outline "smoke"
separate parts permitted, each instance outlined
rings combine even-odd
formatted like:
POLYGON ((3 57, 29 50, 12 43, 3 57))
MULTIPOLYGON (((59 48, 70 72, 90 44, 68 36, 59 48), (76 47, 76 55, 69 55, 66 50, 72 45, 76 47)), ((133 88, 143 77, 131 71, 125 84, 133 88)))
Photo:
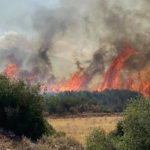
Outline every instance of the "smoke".
POLYGON ((117 1, 117 3, 114 1, 110 2, 106 1, 98 0, 93 2, 89 1, 84 1, 87 5, 85 10, 86 18, 86 28, 88 28, 88 35, 92 32, 94 27, 97 39, 99 39, 99 47, 97 51, 93 55, 93 59, 86 70, 86 73, 92 74, 92 75, 98 72, 102 74, 107 68, 110 63, 116 56, 124 47, 129 45, 133 47, 134 49, 138 51, 138 55, 133 56, 127 61, 125 65, 125 69, 130 70, 140 70, 146 67, 149 63, 150 49, 149 42, 150 44, 150 29, 149 24, 150 16, 149 14, 150 10, 148 6, 150 5, 149 1, 144 1, 144 2, 132 0, 134 1, 128 1, 127 3, 122 0, 117 1), (105 44, 106 46, 102 46, 105 44))
POLYGON ((0 71, 2 72, 6 67, 10 61, 16 63, 16 65, 22 69, 25 69, 27 65, 27 63, 29 59, 30 55, 32 55, 32 52, 29 51, 34 48, 34 40, 31 38, 21 34, 19 34, 15 32, 8 32, 5 36, 1 36, 0 39, 0 54, 1 66, 0 71))
POLYGON ((35 14, 33 17, 33 26, 36 31, 37 31, 39 38, 38 47, 37 56, 35 56, 34 63, 35 61, 40 73, 43 73, 43 78, 46 78, 46 76, 52 77, 54 79, 52 62, 51 61, 50 56, 52 55, 55 41, 58 35, 60 38, 64 36, 67 29, 69 25, 73 25, 73 21, 69 15, 68 10, 62 10, 62 8, 61 8, 57 10, 54 9, 40 8, 35 14))
POLYGON ((139 1, 136 1, 136 3, 134 3, 135 7, 128 8, 124 7, 123 2, 119 4, 115 4, 115 3, 109 8, 108 6, 104 1, 103 6, 103 8, 108 11, 106 11, 104 17, 103 16, 105 26, 109 32, 108 31, 108 36, 107 40, 110 41, 117 51, 118 52, 123 49, 124 46, 129 45, 133 47, 134 49, 138 51, 138 55, 135 56, 130 59, 127 62, 125 68, 131 70, 140 70, 146 67, 146 65, 149 61, 150 51, 149 42, 150 36, 149 27, 148 27, 150 16, 149 14, 150 10, 147 6, 149 3, 148 1, 143 3, 139 1), (112 38, 112 40, 108 39, 112 38), (140 2, 141 3, 141 7, 140 4, 140 2))
POLYGON ((59 10, 64 16, 62 17, 66 22, 66 18, 72 22, 67 24, 64 35, 56 40, 62 39, 67 41, 72 42, 70 39, 74 40, 74 44, 75 44, 80 48, 77 51, 78 54, 81 49, 87 49, 93 53, 93 59, 88 60, 82 56, 79 56, 80 61, 86 66, 85 73, 93 76, 98 73, 103 74, 107 69, 111 62, 125 46, 131 46, 138 51, 138 55, 133 56, 127 61, 125 65, 125 69, 130 70, 139 70, 145 68, 149 64, 150 49, 149 45, 150 41, 150 29, 149 25, 150 15, 150 11, 149 7, 150 3, 149 1, 142 1, 138 0, 126 1, 121 0, 117 1, 111 1, 111 2, 99 0, 92 1, 88 0, 79 0, 75 1, 71 0, 60 0, 60 6, 59 10), (86 62, 89 62, 87 66, 86 62), (64 14, 70 14, 68 15, 64 14))
MULTIPOLYGON (((150 16, 150 2, 147 0, 143 1, 137 0, 118 0, 117 2, 114 0, 110 1, 96 0, 93 1, 89 0, 60 0, 59 5, 55 8, 39 7, 32 17, 33 30, 36 34, 33 39, 15 33, 8 34, 4 37, 0 39, 0 48, 3 53, 2 57, 6 57, 11 54, 18 58, 14 60, 18 63, 17 64, 29 73, 36 70, 36 72, 40 81, 44 81, 48 80, 51 82, 55 82, 56 78, 62 74, 64 75, 65 70, 63 70, 59 67, 64 63, 57 63, 58 67, 54 68, 55 65, 52 59, 53 58, 58 56, 71 62, 75 61, 72 56, 75 52, 77 55, 79 60, 84 68, 84 73, 88 75, 90 80, 96 75, 101 76, 108 68, 111 62, 125 46, 129 45, 139 52, 137 55, 131 57, 125 64, 125 70, 139 70, 148 67, 150 54, 150 28, 149 24, 150 16), (59 75, 55 74, 55 70, 59 68, 59 75), (5 49, 7 52, 4 53, 5 49)), ((71 65, 66 67, 66 74, 68 74, 68 70, 73 70, 72 62, 71 65)))

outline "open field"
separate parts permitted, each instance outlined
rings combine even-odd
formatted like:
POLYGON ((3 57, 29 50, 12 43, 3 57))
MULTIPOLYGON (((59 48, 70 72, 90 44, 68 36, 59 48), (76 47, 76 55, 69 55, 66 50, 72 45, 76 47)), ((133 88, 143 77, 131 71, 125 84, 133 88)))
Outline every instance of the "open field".
POLYGON ((101 127, 102 128, 107 132, 109 132, 115 129, 117 122, 123 117, 119 116, 89 116, 91 117, 87 117, 81 118, 83 117, 73 118, 47 118, 48 122, 58 131, 62 131, 66 132, 67 136, 71 136, 75 138, 77 140, 83 144, 85 144, 86 138, 91 130, 97 127, 101 127))
MULTIPOLYGON (((87 115, 89 116, 70 116, 65 118, 61 117, 62 118, 56 117, 57 118, 47 117, 48 122, 58 131, 62 131, 66 132, 67 136, 69 136, 73 137, 84 145, 86 140, 86 138, 91 130, 96 127, 100 127, 104 129, 107 132, 109 132, 115 129, 116 125, 119 120, 121 120, 122 116, 113 115, 107 116, 108 115, 97 116, 93 116, 87 115)), ((9 149, 13 150, 17 149, 18 145, 18 143, 16 142, 20 141, 16 136, 16 140, 13 138, 11 138, 0 133, 0 149, 2 148, 5 150, 5 149, 9 149)))

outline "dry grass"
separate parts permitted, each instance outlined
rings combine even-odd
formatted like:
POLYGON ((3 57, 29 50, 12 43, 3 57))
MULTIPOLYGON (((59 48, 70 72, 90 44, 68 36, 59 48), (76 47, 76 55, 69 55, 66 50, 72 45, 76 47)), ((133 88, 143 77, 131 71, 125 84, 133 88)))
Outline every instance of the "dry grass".
MULTIPOLYGON (((74 137, 75 139, 83 144, 85 144, 86 140, 86 138, 91 130, 96 127, 100 127, 104 129, 107 132, 109 132, 115 129, 117 122, 123 117, 119 116, 102 116, 96 117, 88 116, 90 117, 81 118, 83 117, 71 118, 51 118, 47 118, 48 122, 58 131, 61 131, 66 132, 67 136, 74 137)), ((1 134, 0 135, 0 149, 6 150, 7 149, 16 150, 16 149, 20 150, 19 145, 21 144, 17 139, 17 141, 10 138, 1 134)), ((39 146, 38 148, 42 149, 44 148, 40 148, 40 146, 41 145, 36 145, 39 146)), ((66 141, 65 139, 61 139, 66 141)), ((44 146, 43 143, 42 146, 44 146)))
POLYGON ((77 140, 83 144, 85 144, 86 138, 91 130, 96 127, 100 127, 106 131, 107 132, 109 132, 115 129, 117 122, 123 117, 119 116, 105 116, 101 117, 95 117, 77 118, 55 118, 57 119, 49 118, 47 119, 50 124, 58 131, 62 131, 66 132, 67 136, 69 136, 73 137, 77 140))
POLYGON ((0 133, 0 150, 7 150, 11 149, 12 150, 16 150, 17 148, 17 141, 14 140, 0 133))

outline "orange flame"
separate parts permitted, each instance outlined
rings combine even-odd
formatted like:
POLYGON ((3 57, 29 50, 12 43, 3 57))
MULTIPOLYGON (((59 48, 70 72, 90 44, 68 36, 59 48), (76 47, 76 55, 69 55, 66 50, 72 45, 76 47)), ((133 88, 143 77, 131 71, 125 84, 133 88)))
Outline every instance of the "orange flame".
POLYGON ((46 84, 44 84, 40 86, 40 92, 42 93, 46 92, 47 88, 46 84))
POLYGON ((62 85, 60 84, 52 86, 51 89, 53 92, 57 92, 72 91, 77 91, 84 90, 84 88, 82 84, 83 84, 86 79, 86 75, 82 75, 83 69, 84 68, 78 67, 78 71, 64 84, 62 85))
POLYGON ((108 70, 104 73, 103 77, 103 81, 102 84, 95 90, 101 91, 105 89, 126 89, 138 92, 146 96, 149 96, 150 94, 150 70, 143 70, 133 73, 131 73, 129 74, 124 82, 121 81, 120 73, 123 68, 124 70, 124 63, 133 55, 137 53, 132 47, 128 47, 124 49, 119 53, 119 54, 112 62, 108 70))
POLYGON ((7 67, 3 72, 2 74, 5 74, 8 78, 12 79, 12 78, 16 77, 17 73, 18 73, 19 69, 15 63, 11 62, 10 62, 7 67))
MULTIPOLYGON (((126 89, 134 91, 141 93, 146 96, 150 96, 150 69, 140 70, 137 72, 129 72, 125 79, 125 76, 124 79, 124 83, 121 77, 121 72, 124 68, 124 65, 127 60, 133 55, 137 54, 137 52, 133 48, 128 46, 129 47, 124 48, 112 62, 110 65, 109 69, 104 73, 103 78, 103 82, 94 90, 101 91, 107 89, 126 89)), ((40 91, 43 92, 55 92, 74 91, 87 90, 86 84, 88 84, 90 79, 84 72, 84 68, 80 67, 80 63, 78 60, 76 63, 78 69, 76 73, 69 79, 63 84, 62 82, 52 85, 48 82, 42 85, 41 84, 40 91)), ((15 78, 18 73, 19 69, 17 65, 15 63, 11 62, 10 62, 6 69, 1 73, 7 75, 10 79, 15 78)), ((38 79, 37 69, 33 69, 29 76, 26 78, 34 82, 38 79)))
POLYGON ((81 75, 81 74, 83 70, 84 69, 80 68, 79 69, 72 77, 68 82, 67 80, 67 84, 66 82, 62 87, 61 86, 59 90, 60 92, 69 91, 76 91, 83 90, 82 87, 82 83, 85 81, 86 77, 85 75, 81 75))
POLYGON ((142 70, 144 71, 139 71, 138 74, 138 79, 140 83, 139 82, 139 86, 137 90, 135 89, 137 91, 141 93, 146 96, 148 96, 150 93, 150 77, 149 79, 150 75, 150 70, 142 70))
POLYGON ((124 49, 123 49, 119 54, 112 62, 109 69, 104 73, 103 77, 104 79, 102 83, 97 89, 99 91, 101 91, 105 89, 120 89, 121 85, 120 75, 120 71, 122 70, 124 66, 124 62, 128 60, 132 54, 133 55, 137 53, 136 52, 133 48, 129 47, 128 47, 124 49))

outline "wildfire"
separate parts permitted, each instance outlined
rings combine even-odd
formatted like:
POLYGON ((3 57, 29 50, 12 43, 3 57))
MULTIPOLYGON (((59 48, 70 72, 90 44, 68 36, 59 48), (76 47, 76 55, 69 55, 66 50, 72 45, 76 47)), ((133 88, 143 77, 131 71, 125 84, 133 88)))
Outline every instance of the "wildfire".
POLYGON ((83 70, 84 69, 80 68, 79 71, 78 71, 72 76, 70 80, 65 83, 59 90, 62 92, 67 91, 78 91, 83 90, 82 87, 82 83, 86 80, 86 76, 85 75, 81 75, 81 74, 83 70))
POLYGON ((137 75, 137 77, 139 81, 139 85, 137 89, 133 89, 141 93, 146 96, 148 96, 150 93, 150 70, 142 70, 144 71, 139 71, 137 75))
MULTIPOLYGON (((126 89, 134 91, 141 93, 146 96, 150 96, 150 69, 145 69, 133 72, 129 71, 127 75, 122 78, 122 74, 125 69, 125 62, 133 55, 137 54, 137 50, 136 52, 132 47, 128 46, 121 51, 115 59, 111 62, 110 66, 106 72, 104 72, 103 76, 103 80, 101 84, 96 88, 93 90, 101 91, 107 89, 126 89)), ((71 91, 75 91, 88 90, 87 85, 90 81, 88 80, 93 79, 88 77, 89 76, 85 74, 84 70, 85 69, 80 66, 80 62, 77 60, 76 62, 78 70, 68 80, 65 80, 56 84, 50 84, 50 82, 44 83, 46 84, 41 85, 40 90, 42 92, 58 92, 71 91)), ((17 76, 19 71, 19 67, 14 63, 12 61, 8 64, 7 68, 1 73, 9 77, 11 79, 17 76)), ((29 80, 33 81, 37 81, 38 79, 38 69, 34 69, 25 77, 29 80)))
POLYGON ((71 77, 65 84, 61 85, 61 83, 57 85, 52 86, 52 90, 53 92, 57 92, 72 91, 77 91, 84 90, 83 83, 86 79, 86 75, 82 75, 83 71, 83 68, 79 67, 78 66, 78 71, 72 76, 71 77))
POLYGON ((137 53, 134 49, 130 47, 126 47, 126 48, 122 50, 119 54, 112 62, 108 70, 104 73, 103 77, 104 79, 102 83, 97 89, 99 91, 101 91, 105 89, 120 89, 121 87, 120 72, 123 68, 124 66, 124 62, 128 60, 130 57, 131 56, 137 53))
POLYGON ((126 89, 134 91, 141 93, 146 96, 148 96, 150 93, 150 77, 149 79, 150 74, 150 70, 144 70, 133 73, 129 72, 129 73, 124 82, 121 79, 121 75, 120 77, 121 72, 124 68, 124 63, 133 55, 137 54, 137 52, 131 47, 126 47, 126 48, 122 50, 119 54, 112 62, 108 70, 104 73, 103 77, 103 81, 101 85, 95 90, 101 91, 105 89, 118 89, 123 90, 121 89, 126 89))
POLYGON ((18 73, 19 69, 15 63, 11 62, 10 62, 7 67, 3 72, 2 74, 5 74, 8 78, 12 79, 12 78, 16 77, 17 73, 18 73))
POLYGON ((46 92, 47 87, 46 84, 44 84, 40 86, 40 90, 42 93, 46 92))

